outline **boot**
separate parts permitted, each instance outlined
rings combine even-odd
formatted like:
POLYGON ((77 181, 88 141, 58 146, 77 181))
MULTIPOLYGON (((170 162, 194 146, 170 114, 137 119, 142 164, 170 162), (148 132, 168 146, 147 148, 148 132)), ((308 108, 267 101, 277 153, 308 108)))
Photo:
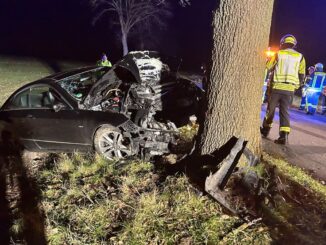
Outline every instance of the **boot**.
POLYGON ((278 144, 284 145, 288 144, 288 133, 284 132, 280 132, 280 135, 278 139, 274 141, 277 145, 278 144))
POLYGON ((270 128, 264 127, 260 127, 260 132, 262 136, 266 138, 268 135, 270 131, 270 128))

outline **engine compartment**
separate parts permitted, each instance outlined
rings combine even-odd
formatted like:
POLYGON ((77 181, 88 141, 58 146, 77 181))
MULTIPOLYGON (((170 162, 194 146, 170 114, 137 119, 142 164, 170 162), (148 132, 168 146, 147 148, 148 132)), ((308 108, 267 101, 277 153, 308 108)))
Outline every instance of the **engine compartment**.
POLYGON ((199 102, 201 95, 200 89, 192 82, 183 78, 178 78, 177 73, 173 72, 168 65, 162 62, 160 57, 154 56, 149 52, 131 52, 128 57, 117 64, 95 84, 89 95, 81 106, 91 110, 100 111, 113 111, 122 113, 130 119, 130 123, 134 123, 133 131, 128 128, 123 128, 125 136, 131 138, 136 147, 138 147, 144 155, 150 154, 150 156, 159 155, 170 152, 170 145, 175 143, 178 136, 178 127, 179 127, 189 122, 189 116, 196 114, 199 109, 199 102))

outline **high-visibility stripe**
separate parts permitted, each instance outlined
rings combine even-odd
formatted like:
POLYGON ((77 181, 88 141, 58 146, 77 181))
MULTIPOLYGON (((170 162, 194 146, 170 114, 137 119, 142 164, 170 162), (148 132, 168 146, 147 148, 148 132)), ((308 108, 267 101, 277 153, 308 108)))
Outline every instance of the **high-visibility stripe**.
POLYGON ((281 50, 280 49, 279 54, 283 54, 290 55, 296 57, 300 57, 301 59, 302 55, 300 53, 292 49, 283 49, 285 50, 281 50))
POLYGON ((289 77, 293 79, 294 80, 298 77, 290 74, 277 74, 278 78, 282 78, 280 79, 285 78, 289 78, 289 77))
POLYGON ((307 89, 307 93, 310 93, 308 92, 313 93, 320 92, 320 89, 316 88, 308 87, 307 89))
POLYGON ((290 127, 280 127, 280 131, 283 132, 291 133, 289 132, 291 131, 290 127))
POLYGON ((310 103, 306 104, 309 106, 307 107, 317 108, 317 105, 314 105, 310 103))
POLYGON ((295 86, 291 84, 281 83, 276 83, 274 84, 273 84, 272 88, 275 89, 279 90, 292 91, 292 93, 295 89, 295 86))
POLYGON ((280 60, 279 69, 279 73, 274 73, 278 75, 280 74, 283 74, 283 59, 278 59, 280 60))
POLYGON ((297 64, 296 62, 295 70, 299 70, 299 68, 300 62, 298 62, 297 64))
POLYGON ((295 85, 299 84, 299 78, 291 75, 284 75, 276 74, 274 77, 275 80, 273 80, 274 83, 283 82, 291 83, 295 85))

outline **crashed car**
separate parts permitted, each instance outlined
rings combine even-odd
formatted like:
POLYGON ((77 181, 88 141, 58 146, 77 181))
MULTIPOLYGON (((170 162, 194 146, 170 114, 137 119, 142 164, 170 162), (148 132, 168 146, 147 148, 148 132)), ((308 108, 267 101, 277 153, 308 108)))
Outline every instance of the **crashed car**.
POLYGON ((174 144, 178 135, 178 127, 188 122, 189 116, 196 114, 199 109, 199 102, 202 91, 196 83, 183 77, 178 77, 177 68, 179 64, 163 58, 156 52, 145 51, 147 52, 131 52, 111 68, 103 67, 86 67, 67 72, 58 73, 28 84, 17 90, 4 104, 0 110, 0 122, 3 126, 3 131, 14 131, 22 145, 29 150, 36 151, 58 151, 63 152, 95 150, 109 159, 120 158, 138 154, 144 157, 164 154, 170 152, 170 146, 174 144))

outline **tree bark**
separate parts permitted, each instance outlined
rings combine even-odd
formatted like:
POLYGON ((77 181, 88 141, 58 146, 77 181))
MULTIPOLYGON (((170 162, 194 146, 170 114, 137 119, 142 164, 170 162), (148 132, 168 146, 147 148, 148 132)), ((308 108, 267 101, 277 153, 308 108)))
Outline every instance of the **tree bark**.
POLYGON ((122 36, 121 38, 123 50, 123 56, 124 56, 129 52, 127 40, 127 35, 126 33, 122 31, 122 36))
POLYGON ((241 137, 249 141, 248 147, 257 155, 261 153, 261 138, 259 130, 264 67, 265 63, 264 51, 268 46, 269 37, 274 0, 221 0, 220 5, 214 15, 213 26, 214 24, 214 47, 212 55, 212 67, 209 81, 207 87, 205 120, 201 127, 200 132, 199 151, 202 155, 211 153, 224 144, 233 136, 237 137, 241 137))

